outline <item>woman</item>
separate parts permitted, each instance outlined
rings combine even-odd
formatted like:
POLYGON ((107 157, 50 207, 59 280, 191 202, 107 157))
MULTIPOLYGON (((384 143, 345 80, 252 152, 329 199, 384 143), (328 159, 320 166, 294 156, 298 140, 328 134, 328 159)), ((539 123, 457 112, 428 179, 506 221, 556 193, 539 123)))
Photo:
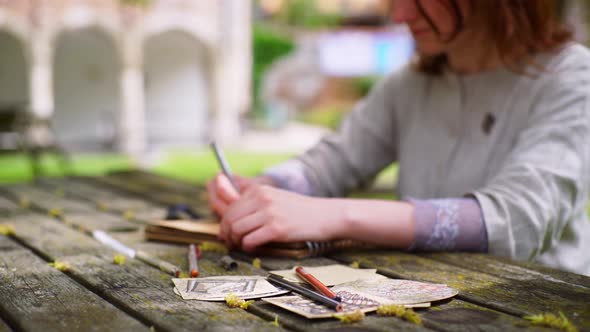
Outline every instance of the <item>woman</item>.
POLYGON ((590 276, 590 225, 585 214, 590 170, 589 138, 590 54, 587 49, 570 41, 572 33, 559 22, 556 13, 557 1, 537 0, 394 0, 393 21, 408 25, 416 42, 418 54, 417 62, 386 77, 347 118, 338 132, 327 137, 303 155, 268 171, 265 175, 252 179, 239 178, 240 194, 232 189, 226 177, 218 176, 207 185, 211 207, 222 216, 220 238, 230 244, 249 250, 270 241, 324 240, 350 238, 407 250, 457 250, 483 252, 525 260, 535 260, 590 276), (404 201, 387 201, 326 198, 339 196, 371 179, 394 160, 400 164, 398 191, 404 201))

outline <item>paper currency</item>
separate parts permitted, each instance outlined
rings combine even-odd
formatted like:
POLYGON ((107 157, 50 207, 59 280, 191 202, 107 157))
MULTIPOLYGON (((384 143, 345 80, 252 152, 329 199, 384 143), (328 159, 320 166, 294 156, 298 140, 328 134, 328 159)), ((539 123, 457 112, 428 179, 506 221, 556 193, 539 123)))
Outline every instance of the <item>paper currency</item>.
POLYGON ((332 288, 333 291, 346 291, 359 294, 372 299, 383 304, 394 304, 405 305, 422 303, 438 301, 452 297, 458 294, 458 291, 444 284, 428 283, 408 280, 390 279, 373 280, 369 279, 359 279, 354 281, 338 285, 332 288))
POLYGON ((172 279, 175 286, 174 291, 186 300, 190 299, 208 301, 224 301, 226 296, 231 293, 242 299, 251 299, 284 294, 289 290, 282 290, 272 285, 261 276, 220 276, 218 277, 194 278, 176 278, 172 279), (187 291, 187 287, 191 280, 195 281, 191 289, 187 291))
MULTIPOLYGON (((321 281, 325 286, 332 286, 360 279, 367 279, 378 280, 387 279, 387 277, 376 273, 376 269, 360 269, 352 268, 346 265, 334 264, 335 265, 330 265, 318 267, 304 267, 306 271, 321 281)), ((297 277, 294 268, 289 270, 280 270, 270 271, 270 273, 282 276, 289 281, 303 283, 303 281, 297 277)))

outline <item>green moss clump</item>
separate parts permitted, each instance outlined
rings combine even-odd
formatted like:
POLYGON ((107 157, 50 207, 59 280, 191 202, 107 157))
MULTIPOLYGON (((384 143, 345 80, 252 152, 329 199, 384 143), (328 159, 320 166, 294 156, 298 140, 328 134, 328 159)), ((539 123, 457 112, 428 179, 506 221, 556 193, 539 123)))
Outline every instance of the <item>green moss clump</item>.
POLYGON ((177 277, 180 278, 184 278, 182 279, 186 278, 189 278, 189 275, 185 272, 180 272, 179 276, 177 277))
POLYGON ((333 315, 333 317, 338 319, 343 323, 348 324, 357 322, 361 321, 365 318, 365 314, 361 310, 357 310, 349 313, 337 314, 333 315))
POLYGON ((228 250, 223 244, 214 242, 204 241, 206 242, 201 243, 200 247, 202 251, 216 252, 223 253, 225 253, 224 254, 228 252, 228 250))
POLYGON ((357 261, 353 261, 349 266, 353 268, 358 268, 356 269, 360 268, 360 263, 357 261))
POLYGON ((29 199, 28 198, 23 196, 24 197, 20 197, 19 201, 19 205, 23 208, 25 209, 29 207, 30 207, 30 203, 31 203, 29 199))
POLYGON ((98 209, 101 211, 107 211, 108 207, 106 203, 98 201, 96 203, 97 210, 98 209))
POLYGON ((60 271, 65 272, 69 271, 71 268, 68 263, 65 262, 55 261, 52 263, 48 263, 48 265, 55 268, 60 271))
POLYGON ((391 304, 389 305, 383 305, 379 306, 377 310, 377 314, 381 316, 394 316, 410 322, 414 323, 418 325, 422 325, 422 321, 420 316, 411 308, 406 308, 401 305, 397 305, 391 304))
POLYGON ((135 216, 135 215, 134 211, 130 210, 128 210, 123 213, 123 218, 126 220, 130 220, 134 218, 135 216))
POLYGON ((229 293, 225 298, 225 300, 227 304, 230 308, 235 308, 239 307, 242 309, 247 310, 250 304, 254 302, 253 300, 246 301, 242 299, 241 299, 232 293, 229 293))
POLYGON ((119 253, 115 255, 113 259, 113 263, 117 265, 124 265, 126 261, 126 256, 125 256, 122 254, 119 253))
POLYGON ((252 262, 253 267, 260 269, 261 267, 261 262, 260 258, 254 258, 252 262))
POLYGON ((63 210, 59 208, 52 208, 48 211, 48 215, 52 217, 59 217, 63 215, 63 210))
POLYGON ((0 224, 0 233, 1 235, 10 236, 15 235, 15 230, 13 226, 12 225, 4 224, 0 224))
POLYGON ((563 331, 570 332, 578 332, 578 330, 567 318, 560 310, 559 316, 551 313, 545 313, 537 315, 522 317, 530 322, 534 325, 544 326, 559 329, 563 331))
POLYGON ((274 317, 274 321, 270 323, 274 326, 279 327, 280 327, 279 321, 278 319, 278 315, 275 315, 274 317))

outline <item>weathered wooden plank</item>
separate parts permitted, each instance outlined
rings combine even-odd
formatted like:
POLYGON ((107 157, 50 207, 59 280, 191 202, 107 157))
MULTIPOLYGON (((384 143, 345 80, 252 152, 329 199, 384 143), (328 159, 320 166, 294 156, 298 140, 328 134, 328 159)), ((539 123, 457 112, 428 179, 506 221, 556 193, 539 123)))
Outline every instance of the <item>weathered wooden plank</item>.
MULTIPOLYGON (((10 220, 16 231, 15 237, 24 244, 49 261, 58 260, 67 263, 71 268, 68 275, 105 299, 123 309, 134 317, 159 330, 177 331, 202 330, 228 331, 232 330, 259 331, 276 330, 276 328, 260 318, 240 309, 235 310, 227 308, 224 304, 194 301, 184 301, 174 294, 170 276, 136 260, 130 259, 122 266, 112 263, 114 252, 108 248, 103 247, 91 238, 83 235, 54 220, 40 215, 37 220, 27 219, 10 220), (218 321, 209 321, 216 317, 218 321)), ((208 265, 203 262, 201 268, 205 274, 208 265)))
POLYGON ((423 254, 424 257, 445 262, 451 264, 509 279, 520 280, 534 280, 542 284, 546 287, 581 288, 590 294, 590 277, 573 273, 566 272, 537 264, 516 261, 505 258, 483 254, 477 254, 436 253, 432 254, 423 254))
POLYGON ((476 271, 413 255, 390 251, 362 251, 357 253, 344 253, 329 255, 337 260, 349 263, 355 261, 360 263, 361 267, 370 267, 377 268, 381 274, 393 277, 434 282, 445 283, 459 290, 458 298, 466 301, 521 317, 544 312, 554 312, 563 311, 579 328, 590 328, 590 301, 583 293, 579 293, 573 289, 568 294, 556 294, 545 288, 534 288, 535 285, 526 280, 511 280, 476 271), (571 296, 578 293, 578 297, 571 296))
POLYGON ((8 317, 18 330, 35 331, 39 330, 48 331, 88 331, 121 330, 146 331, 150 329, 140 322, 83 287, 61 272, 47 265, 47 263, 5 236, 0 236, 0 292, 0 305, 3 316, 8 317))
POLYGON ((144 183, 140 183, 138 179, 129 179, 123 180, 107 176, 105 177, 84 179, 87 181, 91 181, 102 186, 135 195, 149 201, 154 202, 168 206, 180 204, 186 204, 206 218, 211 218, 207 205, 201 197, 194 197, 170 190, 161 190, 163 189, 152 190, 149 186, 144 183))
POLYGON ((96 207, 86 201, 68 197, 67 198, 62 190, 59 194, 53 193, 46 188, 27 186, 23 185, 18 187, 13 187, 3 188, 6 195, 16 203, 25 199, 27 207, 32 210, 80 225, 89 230, 124 231, 137 230, 137 226, 131 223, 122 215, 116 216, 106 212, 96 211, 96 207))
POLYGON ((140 199, 135 196, 125 194, 120 191, 110 190, 105 187, 100 187, 84 181, 79 178, 71 178, 66 180, 62 179, 45 179, 40 182, 41 185, 55 191, 61 190, 66 193, 66 197, 74 197, 89 202, 99 210, 126 217, 125 218, 135 222, 144 223, 154 220, 161 219, 166 215, 166 206, 161 204, 140 199))
POLYGON ((13 332, 13 330, 6 322, 1 319, 0 320, 0 332, 13 332))
MULTIPOLYGON (((544 330, 531 325, 526 321, 520 318, 501 312, 490 309, 458 299, 452 299, 435 303, 432 308, 416 310, 423 320, 425 326, 429 328, 441 331, 501 331, 512 330, 517 327, 522 330, 531 331, 544 330)), ((261 259, 261 266, 268 270, 290 269, 297 265, 312 266, 321 266, 333 264, 339 264, 339 262, 329 258, 321 257, 310 258, 302 260, 297 260, 265 257, 261 259)), ((233 256, 241 260, 250 261, 253 257, 240 253, 233 253, 233 256)))
POLYGON ((90 210, 88 206, 82 202, 70 199, 66 200, 63 199, 63 193, 59 192, 50 193, 45 191, 41 188, 25 184, 19 184, 21 185, 0 186, 0 192, 4 193, 4 197, 7 197, 17 204, 23 207, 27 207, 35 205, 42 208, 46 211, 54 210, 58 209, 65 210, 72 212, 84 212, 90 210))
POLYGON ((206 191, 203 187, 195 183, 190 183, 190 182, 160 175, 154 173, 141 170, 128 170, 124 171, 117 171, 109 173, 109 176, 124 179, 138 179, 140 183, 144 183, 154 189, 167 189, 174 188, 174 190, 193 197, 197 197, 206 191))

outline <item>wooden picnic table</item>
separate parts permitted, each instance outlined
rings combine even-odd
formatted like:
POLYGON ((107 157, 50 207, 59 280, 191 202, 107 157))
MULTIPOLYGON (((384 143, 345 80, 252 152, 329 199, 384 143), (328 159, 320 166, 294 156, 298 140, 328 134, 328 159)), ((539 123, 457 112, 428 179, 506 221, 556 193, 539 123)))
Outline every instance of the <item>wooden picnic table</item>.
POLYGON ((228 308, 225 303, 186 301, 174 294, 170 275, 135 259, 129 259, 122 265, 113 264, 114 251, 98 242, 75 226, 82 225, 84 229, 105 231, 123 243, 187 270, 186 246, 144 241, 143 229, 146 222, 164 217, 167 205, 185 203, 207 215, 204 190, 198 186, 140 171, 130 171, 92 178, 45 179, 33 184, 0 185, 0 224, 14 225, 15 235, 0 235, 0 331, 87 331, 91 330, 128 331, 276 331, 281 330, 388 331, 393 330, 416 331, 483 331, 550 330, 532 325, 522 317, 544 313, 565 314, 580 331, 590 330, 590 278, 537 265, 477 254, 452 253, 434 254, 412 254, 394 251, 353 251, 298 261, 261 257, 261 269, 251 265, 253 257, 240 253, 230 253, 241 262, 237 271, 225 272, 217 262, 223 253, 205 252, 199 263, 201 276, 228 275, 264 275, 269 270, 290 268, 295 265, 315 266, 336 263, 349 264, 356 261, 362 268, 374 268, 387 277, 449 284, 460 292, 456 297, 435 304, 430 308, 416 310, 424 322, 421 326, 396 318, 368 314, 363 321, 348 325, 334 319, 310 320, 258 300, 247 310, 228 308), (66 262, 70 268, 65 273, 47 264, 54 261, 66 262))

